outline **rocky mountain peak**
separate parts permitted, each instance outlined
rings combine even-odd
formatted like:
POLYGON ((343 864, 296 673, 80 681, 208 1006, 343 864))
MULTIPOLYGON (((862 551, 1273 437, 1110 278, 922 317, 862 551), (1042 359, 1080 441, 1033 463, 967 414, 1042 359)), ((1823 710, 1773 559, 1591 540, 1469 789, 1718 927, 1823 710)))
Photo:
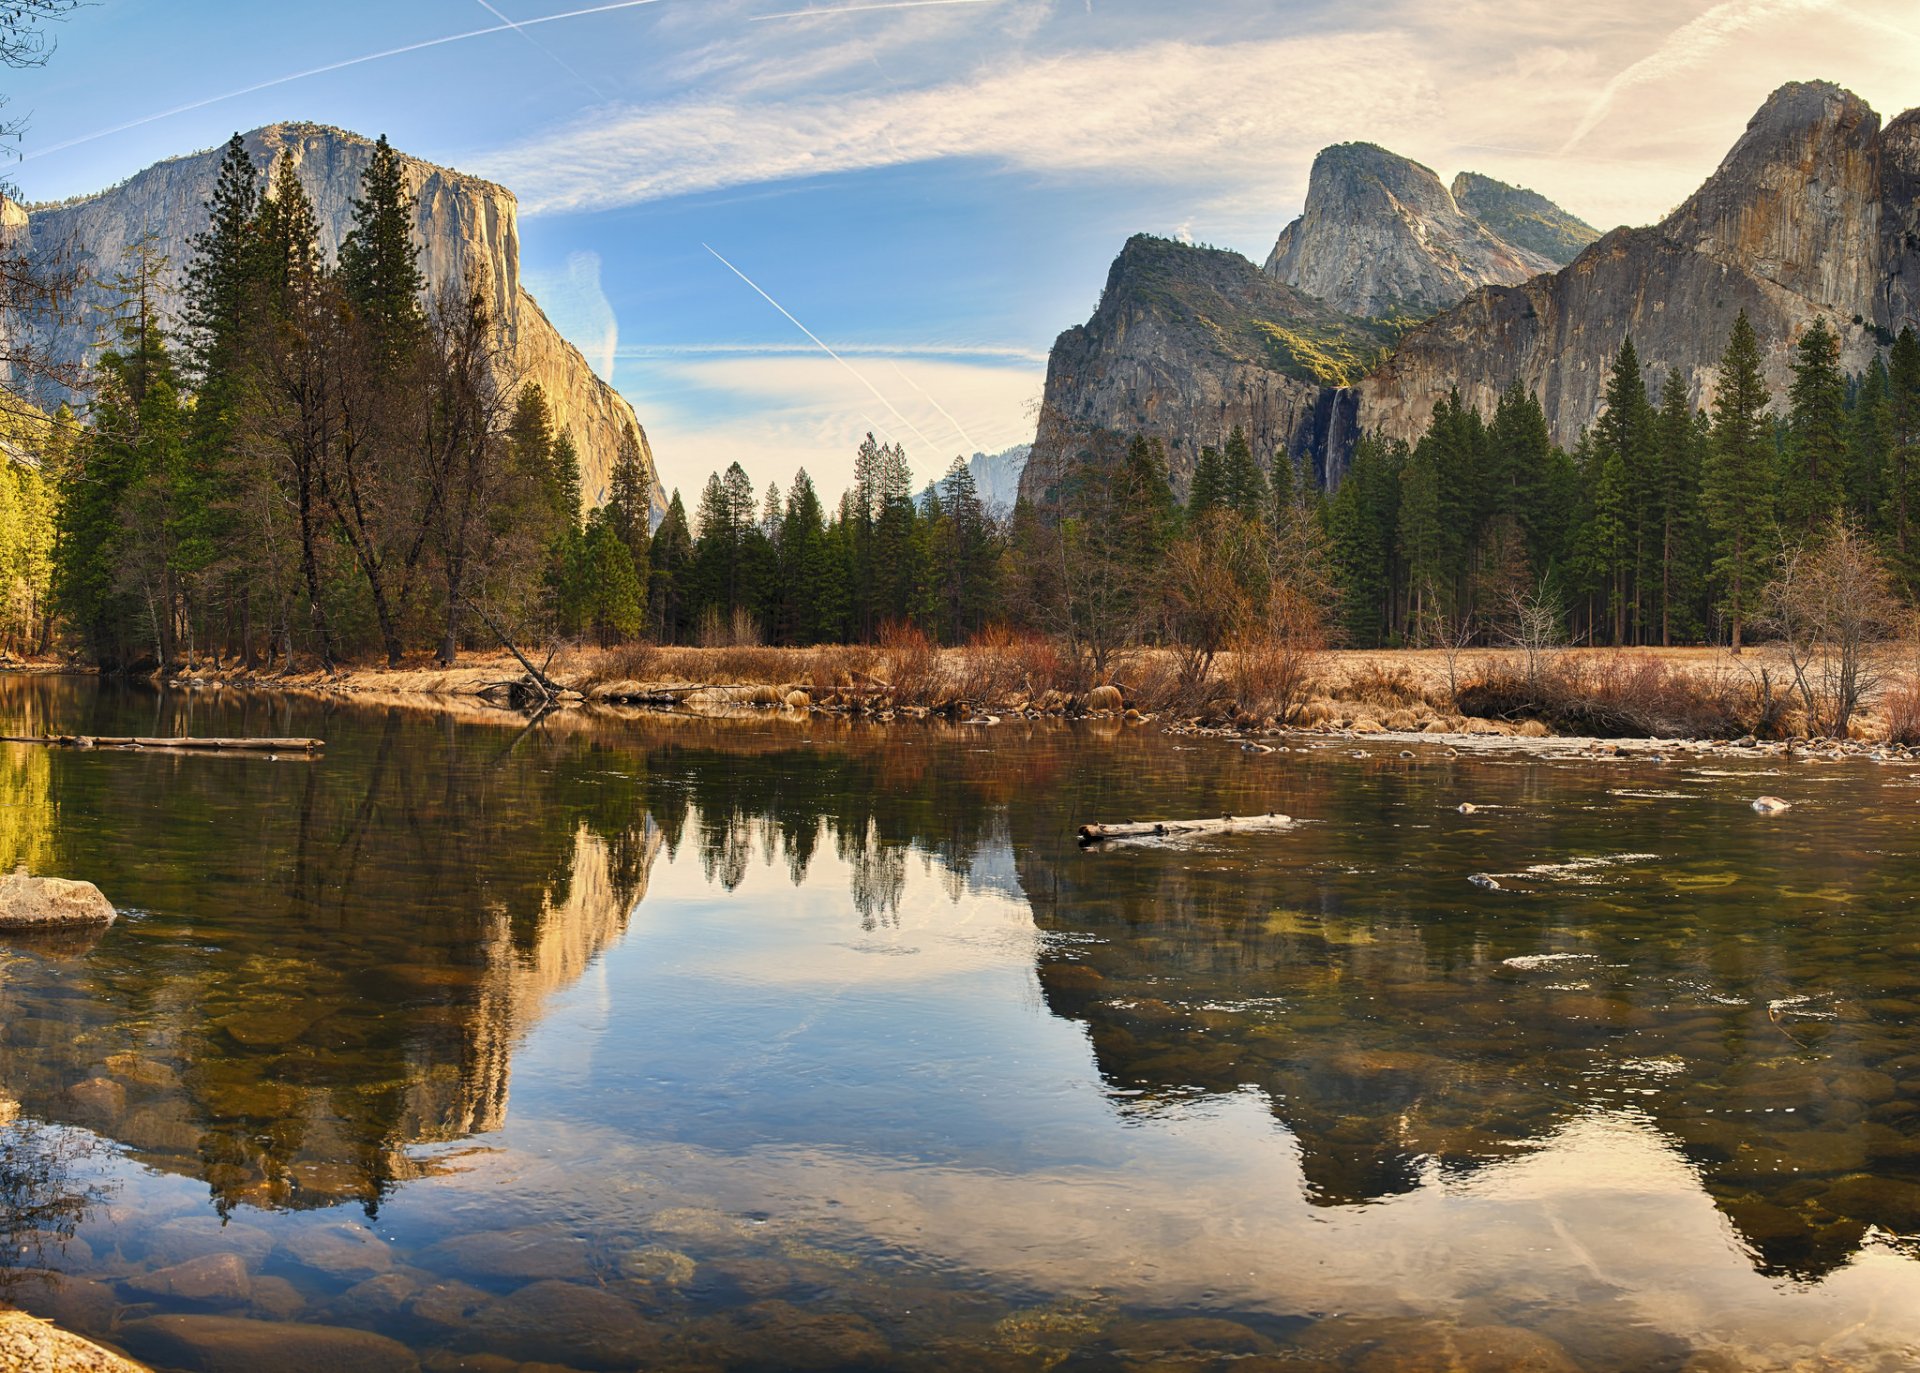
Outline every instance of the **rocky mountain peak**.
MULTIPOLYGON (((613 459, 627 427, 634 428, 645 462, 653 461, 644 432, 629 403, 595 374, 579 351, 558 333, 521 282, 517 201, 503 186, 401 153, 405 185, 416 201, 415 235, 430 295, 469 280, 483 283, 508 343, 504 383, 536 382, 544 389, 558 424, 571 433, 581 458, 584 498, 590 505, 603 499, 613 459)), ((171 268, 170 290, 161 304, 170 313, 178 311, 180 282, 202 228, 223 150, 218 148, 160 161, 104 192, 26 208, 29 251, 69 262, 98 283, 112 278, 135 239, 152 227, 159 233, 158 251, 171 268)), ((351 225, 352 206, 375 146, 374 140, 329 125, 292 121, 263 126, 241 137, 262 177, 290 164, 313 203, 321 251, 332 259, 351 225)), ((41 340, 56 358, 85 362, 96 342, 92 312, 81 309, 41 340)), ((0 233, 6 230, 16 212, 0 209, 0 233)), ((666 509, 655 480, 655 518, 666 509)))
MULTIPOLYGON (((1264 268, 1269 274, 1348 314, 1369 318, 1419 316, 1448 307, 1481 285, 1516 283, 1559 266, 1566 258, 1546 250, 1552 231, 1538 247, 1511 240, 1468 210, 1430 168, 1371 143, 1348 143, 1323 149, 1314 162, 1303 214, 1283 230, 1264 268)), ((1484 178, 1474 178, 1466 187, 1497 219, 1526 225, 1528 218, 1553 227, 1560 237, 1593 232, 1540 196, 1484 178)))
POLYGON ((1829 82, 1797 82, 1784 85, 1770 95, 1711 177, 1660 226, 1665 236, 1715 259, 1738 263, 1748 272, 1815 301, 1844 307, 1850 317, 1873 293, 1876 272, 1872 253, 1862 250, 1879 236, 1879 117, 1862 99, 1829 82))

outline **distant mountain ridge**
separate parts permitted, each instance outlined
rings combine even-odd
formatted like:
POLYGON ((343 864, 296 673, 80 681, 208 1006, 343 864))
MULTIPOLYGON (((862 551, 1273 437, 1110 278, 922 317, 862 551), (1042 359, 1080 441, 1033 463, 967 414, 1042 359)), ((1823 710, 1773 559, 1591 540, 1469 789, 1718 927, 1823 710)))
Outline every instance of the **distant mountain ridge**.
POLYGON ((1678 376, 1696 405, 1711 403, 1715 367, 1735 317, 1744 308, 1764 344, 1766 377, 1777 399, 1784 396, 1792 343, 1817 316, 1840 332, 1844 367, 1857 371, 1901 328, 1920 321, 1920 110, 1886 124, 1860 98, 1828 82, 1786 84, 1767 99, 1732 150, 1696 193, 1659 224, 1589 238, 1593 230, 1537 193, 1464 172, 1447 188, 1428 169, 1370 145, 1338 145, 1317 158, 1306 211, 1283 231, 1263 269, 1237 254, 1134 238, 1116 259, 1098 310, 1056 342, 1023 495, 1047 501, 1071 457, 1138 433, 1162 438, 1181 488, 1198 451, 1242 427, 1263 459, 1283 451, 1335 486, 1359 433, 1415 439, 1451 387, 1484 413, 1514 381, 1540 396, 1556 442, 1568 446, 1599 414, 1609 362, 1630 335, 1652 386, 1678 376), (1356 340, 1372 335, 1378 349, 1359 366, 1312 366, 1314 348, 1250 349, 1248 338, 1344 341, 1350 362, 1356 340), (1423 321, 1377 318, 1426 305, 1438 310, 1423 321))
MULTIPOLYGON (((572 434, 581 457, 584 497, 590 504, 602 499, 623 430, 631 423, 649 469, 654 463, 644 428, 626 400, 595 374, 578 349, 561 336, 520 281, 517 203, 511 191, 488 181, 402 155, 407 190, 417 198, 416 236, 430 294, 471 274, 487 287, 492 311, 505 328, 509 345, 506 383, 538 382, 546 392, 557 423, 572 434)), ((163 303, 169 314, 178 316, 180 283, 192 257, 192 238, 206 226, 206 208, 223 150, 214 149, 162 161, 99 193, 32 208, 7 205, 7 219, 17 227, 23 213, 33 255, 62 257, 101 282, 118 270, 131 243, 151 229, 170 268, 174 288, 163 303)), ((283 160, 290 160, 313 202, 323 251, 331 258, 350 226, 351 208, 374 145, 362 136, 329 126, 295 122, 264 126, 243 137, 263 181, 283 160)), ((83 309, 44 337, 59 361, 84 362, 95 344, 96 321, 83 309)), ((655 479, 656 512, 665 508, 655 479)))

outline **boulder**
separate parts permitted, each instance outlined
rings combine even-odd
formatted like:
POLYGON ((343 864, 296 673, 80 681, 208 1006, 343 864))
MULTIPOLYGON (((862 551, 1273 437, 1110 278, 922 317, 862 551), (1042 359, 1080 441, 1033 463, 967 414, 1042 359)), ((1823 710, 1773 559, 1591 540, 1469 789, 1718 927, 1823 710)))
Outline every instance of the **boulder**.
POLYGON ((119 1333, 133 1351, 167 1367, 204 1373, 355 1373, 417 1373, 419 1362, 408 1348, 394 1340, 370 1332, 311 1324, 201 1315, 161 1315, 126 1323, 119 1333))
POLYGON ((214 1306, 232 1306, 244 1304, 252 1297, 252 1282, 246 1263, 235 1253, 203 1255, 171 1266, 136 1274, 127 1280, 127 1287, 143 1295, 167 1297, 214 1306))
POLYGON ((89 882, 59 878, 30 876, 23 872, 16 872, 0 880, 0 929, 41 929, 109 924, 116 918, 116 911, 96 886, 89 882))
POLYGON ((1791 809, 1793 804, 1773 796, 1763 796, 1752 802, 1752 809, 1761 814, 1779 814, 1791 809))

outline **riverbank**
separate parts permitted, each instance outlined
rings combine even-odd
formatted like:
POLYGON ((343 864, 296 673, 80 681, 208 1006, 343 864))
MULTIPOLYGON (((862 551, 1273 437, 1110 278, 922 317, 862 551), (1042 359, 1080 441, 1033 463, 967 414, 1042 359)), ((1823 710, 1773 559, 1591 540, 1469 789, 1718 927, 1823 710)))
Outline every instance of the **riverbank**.
MULTIPOLYGON (((1097 716, 1183 729, 1257 736, 1275 730, 1361 735, 1697 739, 1813 736, 1781 656, 1763 647, 1735 656, 1722 649, 1562 649, 1530 656, 1499 649, 1332 651, 1249 671, 1229 654, 1219 655, 1196 681, 1193 660, 1169 649, 1141 650, 1117 657, 1102 679, 1043 640, 1009 637, 997 643, 939 650, 917 639, 885 646, 562 649, 538 661, 543 686, 507 653, 468 654, 449 668, 425 658, 400 665, 264 673, 209 667, 175 682, 186 689, 264 688, 442 709, 483 709, 510 705, 671 707, 698 711, 757 709, 890 720, 936 716, 984 723, 1012 718, 1097 716)), ((1887 688, 1868 697, 1846 731, 1852 742, 1914 743, 1913 692, 1908 674, 1890 673, 1887 688)), ((1888 661, 1915 661, 1905 650, 1888 661)))

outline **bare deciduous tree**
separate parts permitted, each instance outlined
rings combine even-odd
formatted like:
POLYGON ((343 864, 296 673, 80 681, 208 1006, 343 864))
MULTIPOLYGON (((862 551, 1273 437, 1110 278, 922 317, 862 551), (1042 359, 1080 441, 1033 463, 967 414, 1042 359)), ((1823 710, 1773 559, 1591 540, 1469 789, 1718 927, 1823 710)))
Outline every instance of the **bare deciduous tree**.
POLYGON ((1885 649, 1899 619, 1900 605, 1887 570, 1866 536, 1850 522, 1839 519, 1817 541, 1783 550, 1775 580, 1765 589, 1763 626, 1774 635, 1806 717, 1808 733, 1845 737, 1854 711, 1876 690, 1888 671, 1885 649))

